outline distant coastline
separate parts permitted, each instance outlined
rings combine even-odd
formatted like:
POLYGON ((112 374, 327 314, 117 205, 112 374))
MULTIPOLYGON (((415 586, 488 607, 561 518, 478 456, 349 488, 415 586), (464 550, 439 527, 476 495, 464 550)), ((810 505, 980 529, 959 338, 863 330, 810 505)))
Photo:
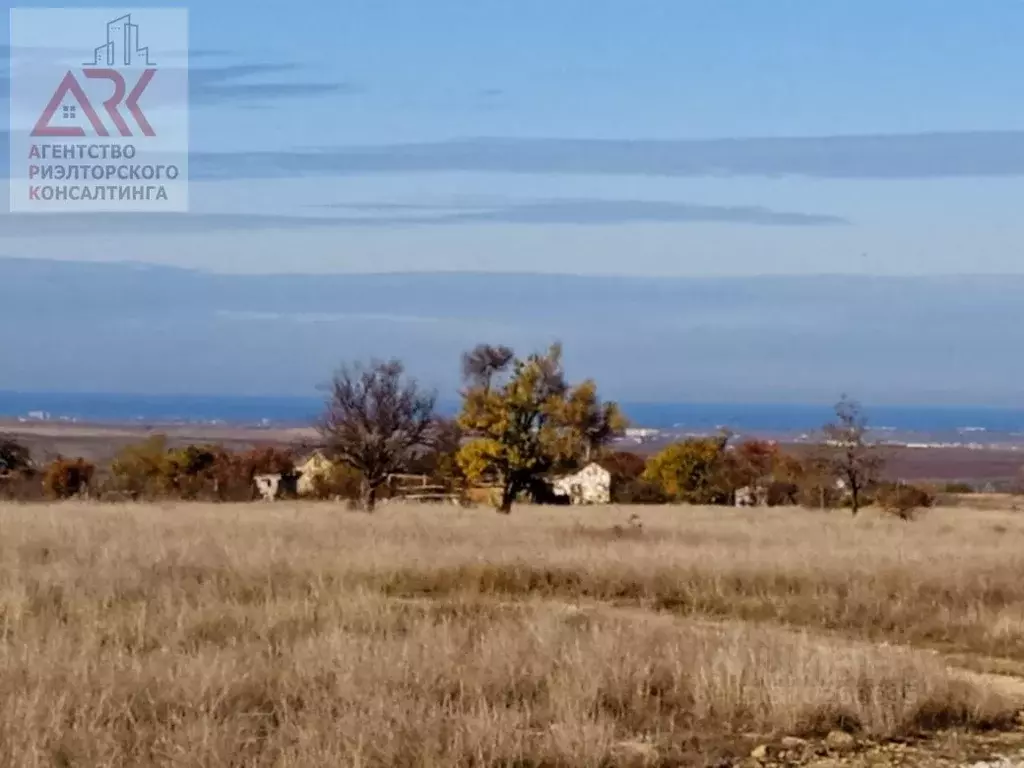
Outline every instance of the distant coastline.
MULTIPOLYGON (((324 400, 315 396, 148 395, 124 394, 0 392, 0 419, 30 423, 49 422, 142 425, 212 425, 277 428, 308 426, 319 415, 324 400)), ((725 428, 741 434, 787 440, 813 439, 814 433, 832 415, 830 406, 823 404, 713 403, 623 403, 623 408, 635 426, 655 430, 662 438, 694 434, 709 434, 725 428)), ((945 445, 964 447, 994 446, 1024 448, 1024 409, 980 406, 874 406, 864 403, 876 439, 897 444, 934 447, 945 445)), ((455 413, 456 402, 441 402, 441 412, 455 413)))

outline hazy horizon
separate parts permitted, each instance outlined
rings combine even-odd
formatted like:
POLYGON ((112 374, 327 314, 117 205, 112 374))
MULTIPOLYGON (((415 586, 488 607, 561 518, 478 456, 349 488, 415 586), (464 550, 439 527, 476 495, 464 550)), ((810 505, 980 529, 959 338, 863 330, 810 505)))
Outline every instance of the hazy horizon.
POLYGON ((444 393, 458 390, 460 353, 480 342, 508 344, 523 355, 561 340, 571 379, 596 378, 605 397, 634 402, 832 403, 844 392, 873 404, 1022 405, 1024 398, 1016 383, 1024 374, 1024 362, 1008 352, 1023 346, 1024 328, 1018 322, 1024 276, 911 277, 825 276, 650 279, 646 278, 524 274, 442 273, 234 275, 164 267, 0 258, 0 323, 31 331, 0 336, 0 390, 169 394, 312 395, 341 363, 372 358, 402 358, 410 374, 444 393))

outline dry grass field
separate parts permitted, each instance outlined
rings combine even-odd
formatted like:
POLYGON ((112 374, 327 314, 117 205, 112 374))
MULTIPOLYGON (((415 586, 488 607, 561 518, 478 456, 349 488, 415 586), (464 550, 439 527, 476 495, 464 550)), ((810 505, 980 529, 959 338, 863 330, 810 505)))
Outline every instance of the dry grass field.
POLYGON ((0 764, 7 766, 514 766, 725 765, 783 737, 819 738, 839 729, 862 741, 1015 727, 1018 681, 962 673, 949 662, 989 672, 1024 665, 1024 516, 1005 511, 933 510, 913 524, 866 514, 696 508, 517 509, 508 519, 485 510, 387 504, 373 517, 328 504, 283 503, 272 505, 0 505, 0 764), (626 522, 635 511, 643 527, 626 522))

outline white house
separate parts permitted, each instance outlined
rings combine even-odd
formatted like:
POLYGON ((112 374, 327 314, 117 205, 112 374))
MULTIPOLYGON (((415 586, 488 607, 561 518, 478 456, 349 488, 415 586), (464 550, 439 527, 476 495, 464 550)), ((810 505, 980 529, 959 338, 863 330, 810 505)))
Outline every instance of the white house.
POLYGON ((572 504, 607 504, 611 502, 611 473, 597 463, 592 463, 576 474, 557 478, 552 483, 552 488, 555 495, 569 498, 572 504))
POLYGON ((297 475, 293 473, 284 474, 277 473, 273 474, 258 474, 253 477, 253 481, 259 495, 264 501, 272 502, 282 498, 293 497, 296 493, 296 487, 297 475))
POLYGON ((282 478, 281 474, 264 474, 254 476, 253 480, 258 492, 263 500, 268 501, 274 501, 278 498, 281 491, 281 482, 282 478))

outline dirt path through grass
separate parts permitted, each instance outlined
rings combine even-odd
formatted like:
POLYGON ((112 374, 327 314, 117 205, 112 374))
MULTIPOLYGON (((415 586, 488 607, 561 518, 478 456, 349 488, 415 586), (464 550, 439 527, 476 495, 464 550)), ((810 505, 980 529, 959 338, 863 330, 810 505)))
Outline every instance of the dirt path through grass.
POLYGON ((1002 674, 974 672, 951 664, 949 668, 955 677, 966 681, 1018 703, 1024 710, 1024 678, 1002 674))
MULTIPOLYGON (((939 730, 906 740, 878 741, 858 736, 841 748, 830 744, 830 739, 812 740, 765 736, 761 742, 751 743, 752 757, 727 764, 755 768, 770 766, 800 766, 804 768, 925 768, 1024 768, 1024 669, 1024 664, 1011 660, 960 654, 946 654, 935 649, 866 641, 844 633, 787 626, 765 621, 760 626, 816 641, 930 656, 945 663, 951 678, 1003 699, 1021 711, 1019 727, 986 732, 965 732, 957 729, 939 730)), ((436 597, 390 597, 389 601, 441 616, 467 609, 521 614, 526 621, 533 612, 552 611, 576 617, 582 624, 592 620, 618 622, 664 622, 666 626, 695 627, 722 634, 724 644, 729 633, 740 627, 750 627, 750 622, 678 614, 651 606, 593 601, 568 601, 549 598, 508 599, 476 594, 452 594, 436 597)), ((645 742, 624 742, 619 746, 633 757, 629 765, 657 765, 657 750, 645 742)))
MULTIPOLYGON (((522 611, 530 607, 544 607, 559 610, 585 618, 589 615, 622 620, 649 620, 657 618, 724 632, 740 624, 751 624, 739 620, 715 619, 689 615, 681 615, 654 607, 646 608, 641 605, 593 601, 568 601, 546 598, 513 600, 476 595, 454 599, 456 603, 462 599, 496 610, 522 611)), ((1024 713, 1024 664, 1013 660, 965 654, 946 654, 932 648, 882 643, 876 647, 935 654, 943 660, 954 677, 1019 703, 1024 713)), ((763 625, 809 637, 872 644, 846 633, 810 630, 766 621, 763 625)), ((414 606, 425 607, 437 604, 438 598, 418 597, 390 597, 389 601, 414 606)))

